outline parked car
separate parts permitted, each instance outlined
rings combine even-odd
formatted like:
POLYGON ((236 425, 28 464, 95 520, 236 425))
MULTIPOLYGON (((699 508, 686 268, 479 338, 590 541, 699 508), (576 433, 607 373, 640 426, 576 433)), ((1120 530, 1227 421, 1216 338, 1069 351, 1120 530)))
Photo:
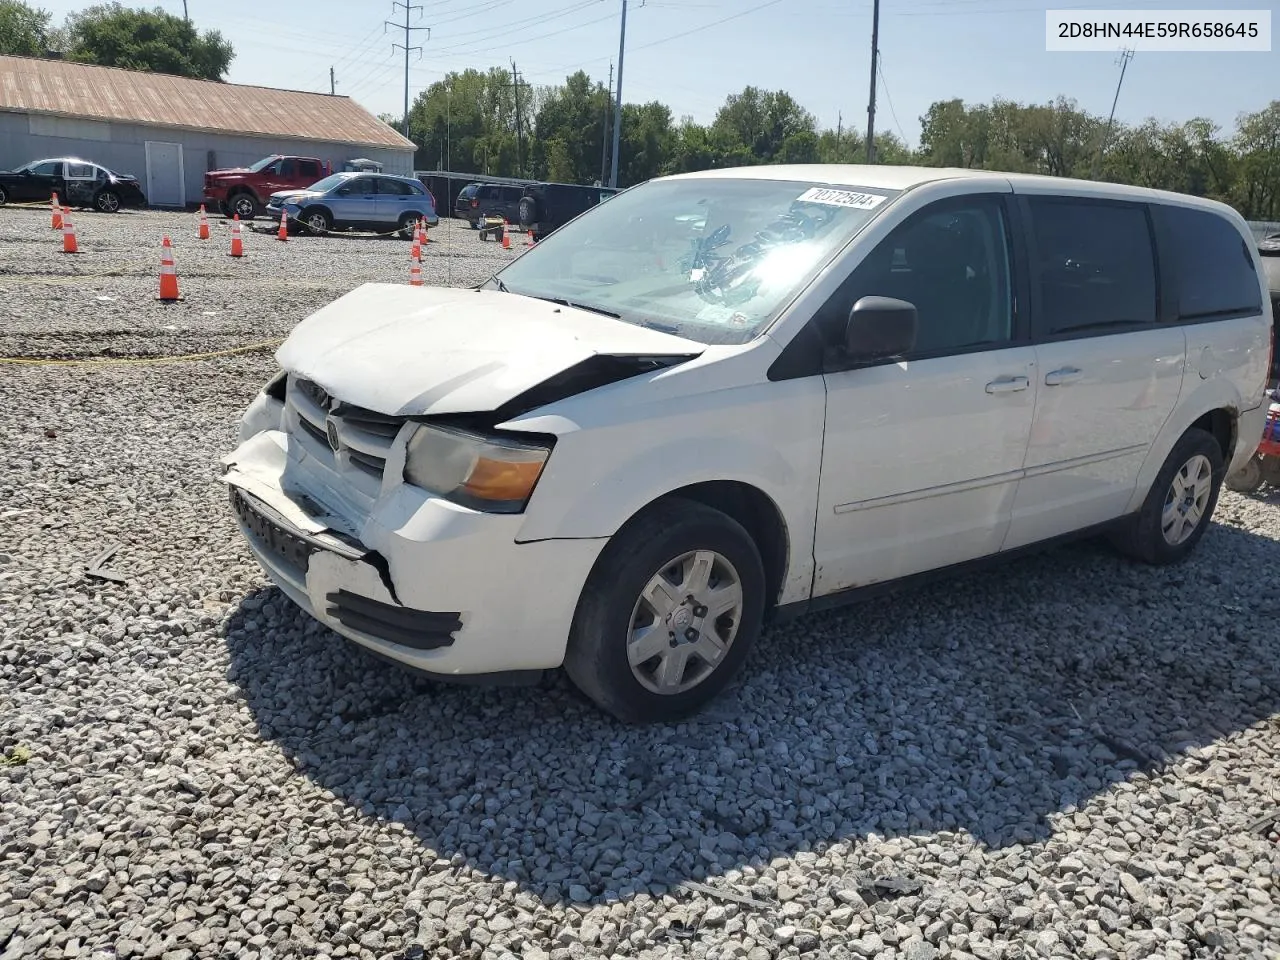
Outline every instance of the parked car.
POLYGON ((412 238, 413 224, 424 219, 429 227, 437 226, 439 222, 432 196, 417 178, 390 175, 344 172, 334 174, 301 191, 284 191, 272 195, 267 208, 267 215, 277 220, 283 210, 291 224, 302 224, 312 233, 320 234, 340 230, 362 230, 385 231, 395 228, 407 239, 412 238))
MULTIPOLYGON (((1280 232, 1266 236, 1257 246, 1266 278, 1275 322, 1280 324, 1280 232)), ((1273 347, 1271 377, 1273 385, 1280 385, 1280 352, 1273 347)), ((1273 334, 1273 340, 1280 339, 1280 330, 1273 334)))
POLYGON ((481 229, 486 217, 501 217, 511 223, 517 223, 519 219, 519 204, 525 188, 519 184, 478 183, 465 186, 459 193, 454 206, 454 218, 465 220, 475 229, 481 229))
POLYGON ((599 186, 583 186, 555 183, 541 183, 526 186, 518 205, 518 216, 521 227, 537 239, 544 237, 594 206, 617 194, 618 189, 599 186))
POLYGON ((241 220, 247 221, 261 215, 271 195, 279 191, 305 189, 333 172, 330 165, 314 157, 305 157, 273 155, 261 159, 249 167, 209 171, 204 176, 203 194, 205 205, 229 217, 237 214, 241 220))
POLYGON ((438 676, 531 676, 559 666, 601 707, 626 721, 669 720, 697 710, 741 670, 765 623, 1075 537, 1104 532, 1122 553, 1157 566, 1186 559, 1210 525, 1225 471, 1252 456, 1263 430, 1272 314, 1255 244, 1243 219, 1227 205, 1172 193, 1048 177, 908 167, 796 165, 720 170, 657 179, 615 195, 520 255, 475 290, 367 283, 304 319, 275 354, 282 370, 249 405, 223 476, 250 547, 278 587, 314 618, 376 653, 438 676))
POLYGON ((76 158, 57 158, 32 161, 11 172, 0 172, 0 205, 10 202, 49 202, 56 191, 61 203, 74 207, 89 207, 101 212, 114 213, 125 207, 146 207, 146 197, 136 177, 114 172, 100 165, 76 158))

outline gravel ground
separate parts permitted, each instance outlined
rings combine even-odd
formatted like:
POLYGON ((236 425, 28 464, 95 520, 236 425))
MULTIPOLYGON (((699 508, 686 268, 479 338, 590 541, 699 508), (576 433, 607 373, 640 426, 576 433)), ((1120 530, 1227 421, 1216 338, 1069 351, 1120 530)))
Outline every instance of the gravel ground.
MULTIPOLYGON (((1165 571, 1135 566, 1087 543, 986 574, 773 629, 761 639, 744 682, 697 721, 647 729, 620 728, 557 679, 540 688, 499 690, 435 685, 372 658, 305 618, 267 582, 242 545, 215 474, 241 410, 273 368, 267 352, 182 364, 0 367, 0 752, 0 958, 429 957, 962 958, 1277 957, 1280 947, 1280 785, 1280 644, 1265 600, 1270 564, 1280 565, 1280 501, 1224 493, 1216 521, 1190 564, 1165 571), (85 565, 110 542, 122 584, 86 576, 85 565)), ((63 258, 44 211, 3 209, 0 224, 0 356, 164 355, 222 349, 282 335, 301 317, 365 279, 407 279, 407 243, 387 240, 249 237, 249 259, 229 260, 222 224, 200 245, 190 216, 145 213, 77 218, 84 256, 63 258), (160 237, 173 235, 185 303, 154 301, 160 237)), ((505 255, 460 226, 442 225, 426 258, 427 281, 477 282, 505 255)))

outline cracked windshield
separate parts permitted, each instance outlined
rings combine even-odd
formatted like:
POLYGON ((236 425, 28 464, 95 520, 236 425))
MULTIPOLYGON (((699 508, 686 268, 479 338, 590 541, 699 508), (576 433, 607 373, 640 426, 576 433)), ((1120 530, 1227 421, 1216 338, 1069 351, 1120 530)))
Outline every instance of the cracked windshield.
POLYGON ((885 208, 898 191, 788 181, 704 179, 650 183, 613 197, 582 218, 557 231, 498 275, 496 282, 510 292, 572 305, 706 344, 743 344, 758 335, 846 242, 885 208))

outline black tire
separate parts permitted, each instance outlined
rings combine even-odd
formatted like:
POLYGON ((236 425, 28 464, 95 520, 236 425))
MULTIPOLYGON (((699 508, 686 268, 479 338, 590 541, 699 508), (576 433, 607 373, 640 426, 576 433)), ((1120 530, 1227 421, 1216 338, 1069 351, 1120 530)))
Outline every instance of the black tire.
POLYGON ((1260 472, 1263 482, 1271 486, 1280 488, 1280 458, 1269 456, 1256 458, 1259 463, 1260 472))
POLYGON ((524 229, 528 230, 532 225, 538 221, 538 205, 536 199, 532 197, 527 196, 520 198, 518 209, 519 222, 524 229))
POLYGON ((328 211, 322 208, 313 208, 301 212, 299 218, 306 227, 307 231, 313 235, 319 236, 331 232, 333 224, 332 219, 328 211))
POLYGON ((115 213, 119 212, 120 206, 120 199, 118 194, 111 190, 101 190, 94 198, 94 208, 100 212, 105 213, 115 213))
MULTIPOLYGON (((718 694, 737 673, 760 632, 765 606, 766 579, 759 551, 745 528, 723 513, 693 501, 672 498, 645 511, 622 528, 608 544, 584 586, 569 637, 564 666, 569 677, 583 693, 616 718, 627 723, 676 721, 697 711, 718 694), (632 668, 627 650, 644 589, 676 559, 696 551, 716 554, 716 570, 736 575, 741 594, 735 631, 716 665, 710 665, 692 649, 686 653, 678 677, 692 680, 690 688, 663 694, 649 688, 636 674, 645 672, 645 664, 632 668)), ((699 619, 708 613, 705 606, 694 606, 687 599, 675 608, 671 622, 654 620, 662 648, 645 663, 665 662, 670 641, 660 636, 670 626, 684 632, 683 640, 695 648, 703 642, 697 627, 724 635, 731 619, 708 623, 699 619)))
POLYGON ((408 212, 401 215, 398 224, 398 231, 402 239, 409 240, 413 240, 414 230, 414 225, 423 219, 420 213, 412 212, 408 212))
POLYGON ((8 201, 8 197, 7 193, 2 186, 0 189, 0 206, 4 206, 8 201))
POLYGON ((1151 565, 1166 565, 1181 562, 1190 554, 1209 525, 1224 479, 1225 465, 1222 451, 1215 437, 1199 428, 1190 428, 1176 443, 1152 485, 1139 511, 1125 521, 1111 536, 1112 544, 1124 554, 1151 565), (1166 537, 1163 520, 1166 506, 1174 502, 1174 479, 1193 463, 1202 463, 1199 458, 1207 462, 1209 470, 1207 497, 1197 499, 1198 517, 1193 528, 1175 543, 1166 537))
POLYGON ((1261 487, 1264 481, 1261 459, 1255 455, 1240 470, 1224 479, 1224 485, 1229 489, 1242 494, 1252 494, 1257 492, 1261 487))
POLYGON ((238 214, 242 221, 250 221, 261 215, 263 208, 252 194, 243 191, 230 198, 229 205, 231 214, 238 214))

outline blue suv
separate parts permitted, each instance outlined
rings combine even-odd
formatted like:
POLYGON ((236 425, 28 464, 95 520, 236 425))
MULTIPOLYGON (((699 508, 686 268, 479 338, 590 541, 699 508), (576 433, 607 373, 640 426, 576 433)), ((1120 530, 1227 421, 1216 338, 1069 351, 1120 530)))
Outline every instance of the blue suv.
POLYGON ((420 181, 415 178, 359 172, 340 172, 323 179, 304 190, 281 191, 271 195, 266 211, 269 218, 278 219, 282 211, 287 214, 291 228, 299 223, 314 234, 343 230, 399 231, 404 238, 411 239, 415 222, 425 220, 428 227, 436 227, 439 222, 433 197, 420 181))

